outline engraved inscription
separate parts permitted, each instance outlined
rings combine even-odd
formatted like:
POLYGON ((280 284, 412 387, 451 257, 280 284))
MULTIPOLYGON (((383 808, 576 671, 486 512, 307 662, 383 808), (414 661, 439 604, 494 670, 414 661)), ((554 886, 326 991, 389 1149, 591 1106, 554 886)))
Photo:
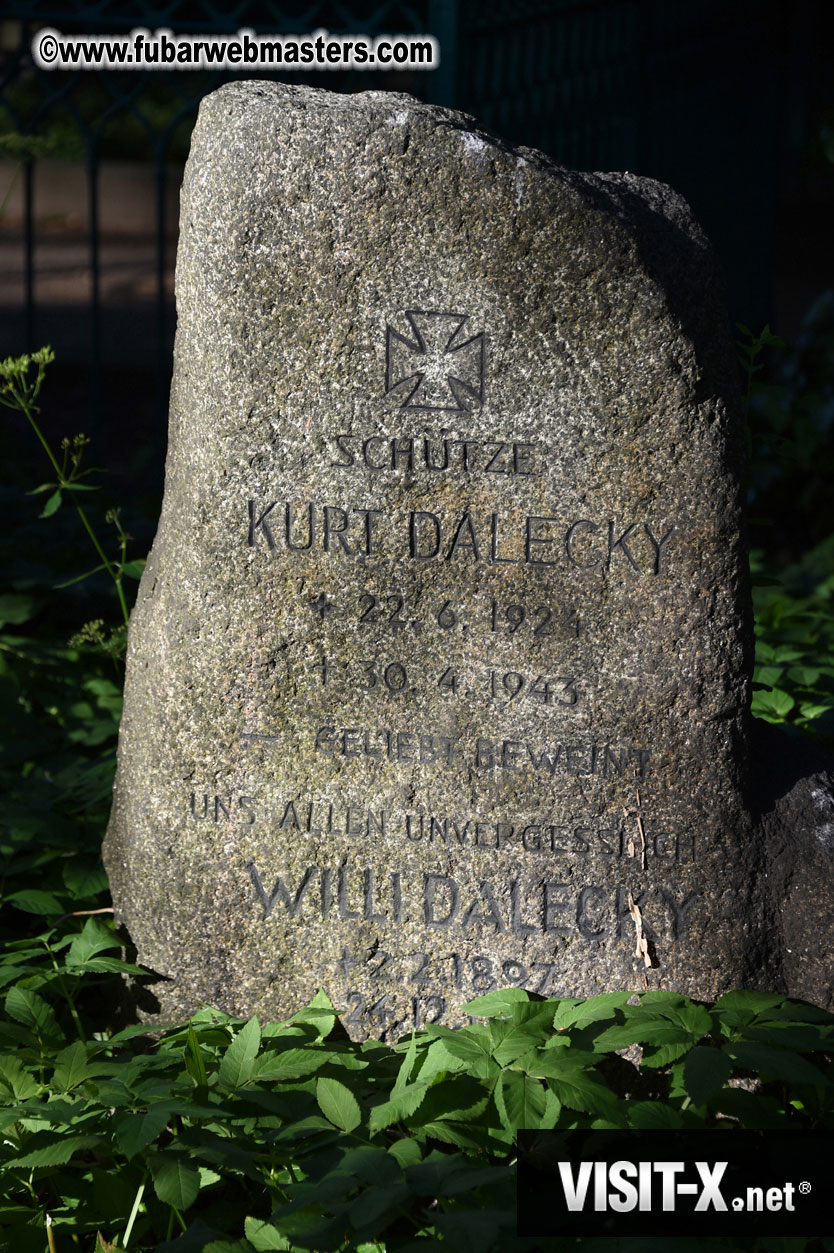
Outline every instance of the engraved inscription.
POLYGON ((594 743, 566 744, 561 742, 547 745, 508 739, 494 741, 477 736, 474 746, 466 746, 466 757, 459 738, 433 731, 429 732, 325 725, 318 729, 315 736, 315 750, 331 756, 421 763, 453 768, 460 758, 473 769, 533 770, 553 776, 558 773, 604 777, 627 776, 643 779, 646 775, 651 751, 643 748, 594 743))
POLYGON ((377 872, 371 867, 349 869, 343 864, 331 867, 311 865, 293 875, 277 875, 270 890, 253 861, 246 866, 265 920, 277 910, 295 920, 304 912, 326 919, 336 914, 341 921, 369 921, 395 927, 417 920, 428 931, 488 932, 494 936, 510 935, 523 938, 543 936, 576 937, 589 941, 607 938, 625 939, 633 935, 632 903, 642 911, 644 931, 650 943, 656 944, 663 932, 670 942, 678 942, 685 936, 690 912, 699 895, 692 890, 681 898, 666 887, 649 887, 636 896, 628 885, 584 884, 553 879, 510 880, 480 879, 474 892, 449 873, 424 871, 420 876, 401 870, 377 872))
POLYGON ((188 804, 191 820, 273 828, 279 832, 294 831, 317 835, 344 835, 373 841, 390 836, 404 838, 407 842, 478 851, 510 851, 575 859, 580 861, 624 859, 637 860, 644 866, 648 858, 672 864, 691 864, 697 860, 695 835, 672 830, 667 822, 646 817, 641 811, 624 809, 622 815, 605 817, 592 824, 578 814, 564 817, 525 815, 487 818, 457 813, 434 813, 423 809, 397 811, 344 801, 315 801, 301 797, 277 799, 270 811, 252 796, 217 796, 191 791, 188 804))
POLYGON ((197 821, 207 821, 215 823, 226 822, 234 822, 251 826, 255 821, 256 798, 250 796, 238 795, 210 795, 209 793, 192 791, 190 795, 190 817, 197 821))
POLYGON ((495 702, 503 708, 519 699, 549 710, 572 708, 580 703, 580 690, 577 678, 572 676, 527 675, 514 671, 490 671, 472 674, 450 665, 439 671, 420 672, 419 663, 410 664, 408 670, 401 660, 376 657, 351 663, 323 656, 307 673, 319 686, 338 690, 373 693, 378 696, 406 692, 413 694, 419 690, 416 684, 425 689, 437 688, 442 693, 453 696, 460 695, 469 700, 480 695, 487 702, 495 702))
POLYGON ((354 603, 340 606, 322 594, 308 602, 322 620, 330 613, 345 613, 355 620, 362 629, 399 634, 410 629, 419 634, 424 630, 438 628, 444 632, 459 628, 465 633, 479 627, 488 632, 512 635, 521 630, 520 640, 530 633, 535 640, 547 638, 578 638, 582 632, 578 613, 569 605, 536 603, 530 606, 493 600, 489 609, 469 617, 459 604, 448 599, 425 606, 419 606, 397 589, 382 595, 364 589, 354 603))
POLYGON ((425 510, 409 510, 404 526, 377 507, 273 500, 265 502, 248 499, 247 547, 292 553, 315 550, 341 559, 380 556, 422 563, 447 562, 571 570, 596 570, 657 576, 666 570, 668 549, 676 526, 659 527, 659 536, 647 520, 623 525, 612 518, 603 523, 583 519, 569 523, 557 515, 516 515, 507 517, 493 511, 487 515, 468 510, 457 516, 425 510))
POLYGON ((553 978, 559 968, 557 963, 515 957, 496 959, 480 954, 465 956, 455 951, 438 954, 424 952, 392 954, 378 948, 371 949, 362 957, 355 956, 354 951, 343 947, 342 956, 333 963, 345 977, 354 969, 363 971, 369 982, 379 982, 383 976, 387 982, 401 985, 407 989, 413 986, 423 992, 426 987, 451 986, 475 995, 494 990, 498 981, 504 986, 520 986, 539 994, 546 994, 550 991, 553 978))
POLYGON ((536 443, 511 439, 491 439, 434 437, 374 435, 363 437, 347 432, 332 435, 335 446, 331 468, 363 468, 378 472, 416 472, 424 469, 434 474, 452 472, 500 476, 496 482, 516 476, 529 477, 539 473, 536 443))

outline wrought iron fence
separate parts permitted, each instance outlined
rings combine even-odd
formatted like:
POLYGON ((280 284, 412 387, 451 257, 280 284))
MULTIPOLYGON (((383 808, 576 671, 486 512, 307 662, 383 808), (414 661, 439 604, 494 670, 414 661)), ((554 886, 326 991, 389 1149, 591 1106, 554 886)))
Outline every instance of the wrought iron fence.
POLYGON ((49 24, 67 33, 121 33, 138 26, 194 33, 234 32, 246 25, 265 32, 433 33, 441 44, 442 62, 436 71, 386 75, 355 70, 294 75, 292 80, 344 91, 391 88, 464 109, 508 139, 542 148, 564 164, 580 168, 626 168, 673 182, 690 199, 729 262, 738 311, 767 310, 766 270, 775 168, 784 171, 790 131, 803 107, 801 75, 795 69, 797 42, 809 36, 802 4, 780 0, 699 0, 679 5, 663 0, 511 0, 496 6, 477 0, 415 0, 411 3, 311 0, 258 3, 241 0, 220 12, 211 0, 143 0, 128 17, 116 1, 7 4, 0 32, 0 135, 4 134, 6 182, 18 177, 0 225, 5 279, 0 311, 3 356, 51 340, 59 355, 90 363, 90 401, 95 415, 100 409, 99 378, 106 363, 147 364, 153 375, 160 432, 164 427, 174 317, 171 287, 179 172, 201 96, 236 75, 225 73, 45 72, 34 65, 28 48, 35 29, 49 24), (69 186, 78 188, 72 209, 66 204, 69 186))

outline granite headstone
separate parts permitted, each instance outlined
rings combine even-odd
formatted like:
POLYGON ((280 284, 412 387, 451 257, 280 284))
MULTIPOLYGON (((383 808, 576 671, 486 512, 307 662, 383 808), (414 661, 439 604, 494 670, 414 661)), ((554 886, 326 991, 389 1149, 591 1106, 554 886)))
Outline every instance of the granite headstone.
POLYGON ((431 1021, 464 1022, 461 1005, 498 985, 575 996, 628 987, 667 987, 705 998, 756 981, 762 937, 759 856, 744 798, 750 631, 740 508, 741 439, 730 334, 712 252, 684 201, 666 186, 627 174, 574 174, 532 150, 508 148, 466 116, 385 92, 350 96, 248 81, 225 86, 203 102, 183 185, 177 277, 178 326, 163 514, 133 612, 115 802, 104 854, 117 910, 145 964, 171 980, 167 1003, 286 1018, 323 986, 355 1035, 391 1036, 431 1021))

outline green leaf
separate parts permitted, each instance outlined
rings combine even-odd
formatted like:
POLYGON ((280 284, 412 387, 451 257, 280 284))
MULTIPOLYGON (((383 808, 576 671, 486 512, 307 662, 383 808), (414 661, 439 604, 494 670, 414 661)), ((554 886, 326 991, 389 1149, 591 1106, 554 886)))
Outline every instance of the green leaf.
POLYGON ((404 1169, 419 1163, 422 1159, 422 1152, 419 1144, 416 1140, 409 1138, 405 1138, 395 1141, 389 1145, 386 1151, 396 1160, 400 1167, 404 1169))
POLYGON ((803 649, 798 649, 789 645, 780 645, 774 651, 774 660, 781 662, 790 662, 800 660, 805 655, 803 649))
POLYGON ((291 1250, 293 1246, 287 1237, 283 1236, 270 1222, 247 1216, 244 1228, 246 1237, 257 1253, 270 1253, 274 1250, 280 1251, 291 1250))
POLYGON ((86 680, 83 685, 85 690, 99 697, 105 698, 108 700, 114 700, 120 703, 121 699, 121 693, 119 688, 109 679, 97 677, 93 677, 86 680))
POLYGON ((17 985, 11 988, 6 997, 5 1005, 8 1015, 32 1030, 38 1039, 48 1042, 62 1041, 64 1036, 53 1010, 43 998, 31 990, 17 985))
POLYGON ((349 1172, 362 1182, 378 1186, 390 1183, 399 1178, 401 1173, 396 1161, 382 1146, 361 1144, 355 1147, 349 1147, 342 1153, 338 1166, 339 1171, 349 1172))
POLYGON ((8 983, 13 983, 20 979, 28 977, 33 973, 31 968, 24 966, 0 966, 0 988, 5 987, 8 983))
POLYGON ((430 1045, 423 1058, 419 1073, 419 1079, 428 1083, 439 1074, 464 1070, 466 1066, 465 1060, 449 1052, 443 1039, 437 1039, 430 1045))
POLYGON ((410 1042, 404 1058, 399 1069, 393 1090, 393 1095, 395 1096, 405 1089, 409 1081, 416 1057, 417 1048, 416 1035, 412 1032, 410 1042))
POLYGON ((405 1171, 407 1181, 414 1194, 418 1196, 434 1197, 447 1194, 450 1181, 468 1168, 467 1158, 461 1154, 448 1154, 434 1149, 425 1159, 415 1166, 411 1166, 405 1171))
POLYGON ((189 1021, 185 1051, 185 1061, 188 1072, 197 1086, 207 1086, 208 1081, 207 1074, 198 1038, 194 1030, 193 1023, 189 1021))
POLYGON ((62 868, 62 878, 68 892, 77 900, 87 900, 107 892, 109 887, 108 879, 101 865, 90 865, 79 859, 74 858, 65 863, 62 868))
POLYGON ((537 1078, 561 1077, 579 1070, 590 1070, 600 1062, 598 1055, 572 1047, 565 1046, 532 1050, 516 1059, 515 1068, 537 1078))
POLYGON ((808 721, 812 721, 828 713, 834 706, 834 701, 824 704, 809 702, 800 702, 800 714, 802 718, 808 721))
POLYGON ((503 1126, 509 1131, 515 1132, 519 1129, 534 1129, 539 1127, 546 1108, 546 1092, 541 1082, 518 1071, 504 1071, 494 1089, 495 1102, 503 1126))
POLYGON ((719 997, 715 1004, 715 1009, 720 1012, 728 1011, 739 1012, 745 1015, 748 1019, 783 1004, 785 998, 781 995, 763 992, 742 990, 729 992, 719 997))
POLYGON ((823 1024, 834 1028, 834 1014, 817 1006, 808 1003, 787 999, 763 1016, 771 1023, 782 1020, 786 1020, 792 1023, 808 1023, 823 1024))
POLYGON ((108 949, 120 948, 120 942, 111 928, 98 917, 88 917, 81 932, 72 939, 67 955, 67 966, 82 966, 96 955, 108 949))
POLYGON ((580 1070, 566 1075, 547 1077, 547 1085, 564 1106, 582 1112, 592 1112, 611 1117, 615 1115, 618 1103, 616 1097, 595 1072, 580 1070))
POLYGON ((349 1209, 348 1213, 351 1223, 366 1234, 369 1227, 373 1232, 378 1220, 405 1201, 410 1197, 410 1189, 406 1183, 401 1182, 383 1187, 371 1187, 362 1192, 349 1209))
POLYGON ((542 1130, 555 1128, 561 1114, 562 1108, 561 1103, 554 1092, 548 1087, 545 1093, 545 1111, 542 1117, 540 1124, 542 1130))
POLYGON ((298 1024, 309 1023, 316 1027, 319 1039, 325 1039, 334 1029, 337 1017, 336 1012, 330 999, 323 989, 319 989, 307 1007, 296 1014, 290 1021, 298 1024))
POLYGON ((642 1130, 658 1130, 670 1128, 676 1129, 688 1126, 688 1121, 681 1112, 660 1101, 633 1101, 628 1103, 626 1110, 629 1126, 642 1130))
POLYGON ((256 1060, 251 1077, 257 1082, 282 1082, 310 1075, 337 1056, 331 1051, 316 1051, 311 1047, 266 1051, 256 1060))
POLYGON ((11 894, 5 898, 6 902, 23 912, 41 915, 59 915, 65 912, 63 904, 53 893, 39 889, 27 888, 11 894))
POLYGON ((243 1086, 252 1078, 254 1064, 261 1042, 261 1032, 258 1020, 256 1016, 244 1025, 229 1045, 221 1062, 219 1070, 220 1081, 228 1087, 235 1088, 243 1086))
POLYGON ((130 963, 125 962, 118 958, 98 956, 91 958, 77 966, 67 967, 72 974, 89 973, 118 973, 131 974, 139 976, 147 976, 147 970, 130 963))
POLYGON ((43 509, 40 514, 40 518, 46 518, 55 514, 62 502, 61 489, 56 489, 46 502, 43 509))
POLYGON ((514 1005, 520 1002, 526 1002, 530 1000, 529 992, 517 987, 512 987, 488 993, 472 1000, 463 1006, 464 1012, 473 1017, 489 1017, 507 1016, 511 1013, 514 1005))
POLYGON ((559 1034, 554 1037, 553 1026, 553 1001, 531 1001, 526 1003, 518 1003, 513 1005, 511 1011, 511 1019, 513 1026, 525 1029, 536 1034, 544 1045, 554 1038, 563 1039, 567 1042, 567 1038, 559 1034))
POLYGON ((784 721, 794 706, 794 698, 787 692, 779 688, 775 688, 771 691, 758 691, 753 694, 752 707, 753 716, 762 718, 769 721, 784 721))
POLYGON ((737 1120, 742 1127, 759 1129, 782 1128, 790 1131, 791 1121, 771 1097, 752 1093, 744 1089, 725 1087, 712 1099, 709 1109, 737 1120))
POLYGON ((338 1080, 330 1078, 318 1078, 316 1085, 316 1099, 323 1115, 343 1132, 352 1132, 361 1123, 361 1111, 358 1103, 348 1088, 338 1080))
POLYGON ((70 1161, 75 1153, 100 1144, 102 1137, 95 1135, 77 1136, 67 1135, 55 1137, 54 1132, 47 1132, 35 1139, 47 1138, 49 1142, 38 1148, 4 1163, 8 1167, 42 1167, 63 1165, 70 1161))
MULTIPOLYGON (((36 1079, 25 1068, 18 1056, 3 1053, 0 1057, 0 1085, 7 1088, 16 1101, 25 1101, 40 1092, 40 1086, 36 1079)), ((2 1101, 2 1091, 0 1091, 0 1101, 2 1101)))
POLYGON ((170 1113, 166 1105, 153 1105, 145 1112, 122 1116, 115 1124, 115 1137, 120 1149, 129 1160, 144 1149, 161 1134, 167 1124, 170 1113))
POLYGON ((460 1253, 482 1253, 487 1249, 496 1249, 508 1245, 515 1225, 515 1217, 502 1210, 486 1209, 476 1211, 468 1209, 464 1211, 459 1209, 444 1213, 434 1211, 431 1221, 441 1234, 448 1247, 460 1253), (502 1228, 508 1239, 502 1242, 500 1235, 502 1228))
POLYGON ((792 682, 801 686, 811 688, 817 683, 820 677, 821 671, 817 668, 806 666, 791 666, 788 671, 788 676, 792 682))
POLYGON ((782 1048, 804 1051, 821 1051, 834 1052, 831 1026, 821 1029, 811 1024, 796 1023, 788 1021, 775 1021, 771 1019, 752 1023, 743 1029, 743 1038, 775 1045, 782 1048))
POLYGON ((488 1077, 493 1065, 491 1055, 491 1042, 483 1028, 464 1028, 456 1032, 450 1031, 443 1035, 443 1042, 448 1053, 466 1062, 471 1073, 480 1077, 488 1077))
POLYGON ((554 1028, 558 1030, 615 1017, 617 1010, 625 1006, 634 993, 630 991, 615 992, 600 994, 583 1001, 570 1000, 566 999, 559 1002, 553 1021, 554 1028))
POLYGON ((694 1044, 711 1030, 712 1020, 704 1008, 677 998, 672 1000, 653 998, 651 992, 642 998, 640 1006, 632 1010, 624 1023, 607 1029, 594 1041, 594 1048, 603 1051, 618 1051, 636 1043, 644 1047, 643 1065, 657 1067, 675 1060, 688 1051, 694 1044))
POLYGON ((53 1076, 53 1086, 56 1091, 65 1093, 70 1091, 90 1075, 92 1071, 88 1064, 86 1046, 80 1041, 75 1041, 57 1054, 53 1076))
POLYGON ((298 1248, 318 1250, 342 1248, 344 1221, 323 1215, 313 1208, 280 1218, 280 1226, 291 1241, 291 1248, 298 1248))
POLYGON ((461 1148, 471 1151, 483 1152, 486 1137, 493 1146, 495 1142, 512 1143, 513 1134, 502 1128, 490 1128, 488 1137, 485 1136, 484 1131, 475 1124, 444 1120, 437 1120, 421 1124, 419 1131, 422 1138, 455 1145, 461 1148))
POLYGON ((147 561, 144 559, 137 559, 124 563, 121 568, 123 574, 131 578, 136 579, 141 578, 143 572, 147 561))
POLYGON ((409 1117, 416 1112, 425 1097, 430 1085, 426 1083, 418 1082, 404 1089, 389 1100, 373 1107, 370 1113, 369 1130, 374 1134, 395 1122, 409 1117))
POLYGON ((525 1024, 517 1025, 498 1020, 489 1023, 490 1034, 494 1042, 492 1053, 494 1060, 501 1066, 508 1066, 542 1042, 543 1033, 530 1028, 525 1024))
POLYGON ((770 689, 774 688, 782 677, 784 673, 784 668, 780 666, 774 666, 755 666, 753 678, 756 683, 759 683, 770 689))
POLYGON ((436 1120, 450 1119, 471 1122, 486 1108, 489 1098, 489 1086, 470 1073, 449 1075, 446 1079, 436 1081, 431 1084, 415 1115, 409 1116, 408 1125, 412 1127, 436 1120))
POLYGON ((725 1084, 732 1074, 732 1063, 725 1053, 719 1049, 696 1045, 686 1057, 683 1068, 683 1078, 685 1090, 696 1106, 705 1105, 725 1084))
POLYGON ((198 1169, 183 1157, 170 1155, 162 1159, 153 1167, 154 1189, 159 1199, 165 1204, 173 1206, 182 1211, 187 1210, 197 1197, 200 1190, 200 1175, 198 1169))
POLYGON ((815 1066, 803 1057, 788 1050, 784 1050, 762 1043, 744 1040, 725 1044, 724 1049, 731 1058, 741 1067, 790 1084, 810 1084, 816 1086, 831 1086, 831 1081, 815 1066))
POLYGON ((18 625, 28 621, 32 618, 39 608, 39 603, 33 596, 15 593, 0 594, 0 627, 9 624, 18 625))

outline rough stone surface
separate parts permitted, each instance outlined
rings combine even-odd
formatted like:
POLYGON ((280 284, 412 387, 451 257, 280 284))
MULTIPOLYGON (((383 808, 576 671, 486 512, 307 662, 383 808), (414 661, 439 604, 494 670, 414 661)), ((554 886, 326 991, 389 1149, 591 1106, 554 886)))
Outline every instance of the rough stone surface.
POLYGON ((756 821, 756 840, 764 850, 766 899, 764 907, 767 929, 764 939, 764 958, 768 969, 767 986, 834 1011, 834 786, 834 761, 802 736, 758 722, 752 740, 754 762, 752 807, 756 821))
POLYGON ((105 856, 116 907, 146 964, 172 980, 172 999, 183 1008, 203 1000, 236 1012, 286 1017, 324 986, 356 1034, 391 1035, 428 1020, 461 1021, 461 1004, 499 984, 571 996, 624 987, 669 987, 705 998, 760 979, 766 907, 744 782, 749 627, 738 492, 740 443, 729 332, 711 251, 685 204, 670 188, 625 174, 572 174, 533 151, 508 149, 464 116, 383 92, 351 97, 250 81, 226 86, 203 102, 183 187, 177 289, 179 315, 164 509, 132 619, 119 769, 105 856))

